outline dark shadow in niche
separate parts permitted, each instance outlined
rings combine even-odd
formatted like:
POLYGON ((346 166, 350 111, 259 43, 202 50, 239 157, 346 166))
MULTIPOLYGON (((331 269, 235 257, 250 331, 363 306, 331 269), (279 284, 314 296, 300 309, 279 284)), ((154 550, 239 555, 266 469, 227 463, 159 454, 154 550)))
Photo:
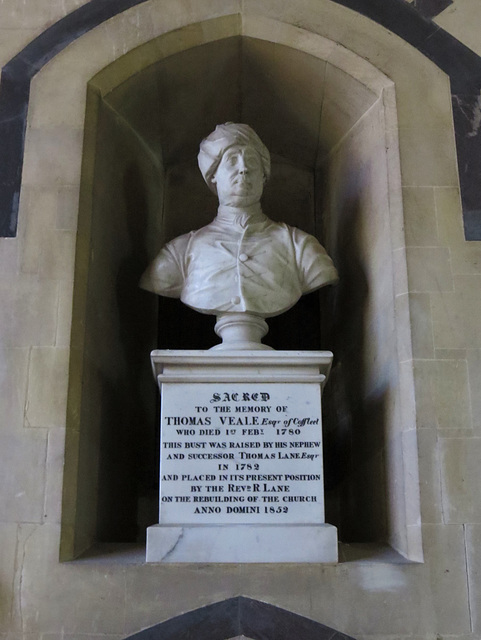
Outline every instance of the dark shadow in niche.
POLYGON ((197 312, 183 304, 181 300, 159 296, 159 328, 158 349, 209 349, 221 340, 214 333, 215 317, 197 312))
POLYGON ((310 619, 269 604, 241 596, 203 607, 176 617, 144 630, 129 637, 128 640, 205 640, 226 640, 241 635, 254 640, 310 640, 354 640, 353 638, 310 619))
POLYGON ((277 350, 318 350, 320 346, 320 322, 319 291, 301 297, 294 307, 282 314, 268 319, 269 332, 262 341, 277 350))
POLYGON ((145 527, 157 521, 157 500, 155 479, 158 473, 157 438, 150 407, 155 406, 156 391, 150 377, 145 355, 153 346, 150 337, 142 330, 151 302, 139 288, 138 283, 147 258, 147 248, 145 242, 146 214, 148 207, 143 175, 138 165, 133 162, 125 167, 122 177, 123 197, 125 206, 124 217, 121 224, 125 224, 129 245, 128 253, 123 256, 115 277, 115 295, 118 312, 118 342, 120 353, 115 354, 122 364, 119 368, 123 393, 119 396, 119 381, 114 384, 104 377, 99 385, 102 390, 102 412, 100 446, 98 520, 98 541, 133 541, 145 538, 145 527))
POLYGON ((324 398, 324 417, 326 505, 326 520, 338 526, 340 539, 344 542, 379 542, 386 537, 386 517, 385 513, 386 475, 384 453, 386 390, 380 387, 374 395, 366 387, 366 352, 369 346, 366 342, 366 312, 370 294, 367 276, 359 244, 362 211, 356 185, 352 185, 352 194, 343 201, 338 216, 336 262, 340 278, 339 285, 326 295, 324 302, 330 311, 329 316, 323 323, 329 347, 336 355, 324 398))
MULTIPOLYGON (((159 297, 159 332, 158 349, 208 349, 221 342, 214 332, 215 316, 198 313, 185 305, 179 300, 170 298, 159 297)), ((320 343, 320 330, 319 293, 315 292, 301 298, 295 306, 282 315, 266 319, 270 330, 262 342, 277 350, 318 350, 320 343)))

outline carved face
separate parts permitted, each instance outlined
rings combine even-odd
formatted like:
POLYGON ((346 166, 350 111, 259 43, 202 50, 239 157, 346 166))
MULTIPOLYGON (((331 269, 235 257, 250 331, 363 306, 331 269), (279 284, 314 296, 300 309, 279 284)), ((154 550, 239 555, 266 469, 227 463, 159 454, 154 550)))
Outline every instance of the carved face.
POLYGON ((231 206, 248 206, 259 201, 263 191, 264 181, 264 175, 261 157, 253 147, 236 145, 227 149, 223 155, 212 182, 215 183, 220 204, 231 206))

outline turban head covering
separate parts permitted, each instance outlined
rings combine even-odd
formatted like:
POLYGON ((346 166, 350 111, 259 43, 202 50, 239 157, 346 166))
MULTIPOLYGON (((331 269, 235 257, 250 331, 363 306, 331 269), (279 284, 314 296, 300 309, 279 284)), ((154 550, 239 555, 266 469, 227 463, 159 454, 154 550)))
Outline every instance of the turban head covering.
POLYGON ((198 157, 198 164, 205 181, 211 190, 215 193, 217 193, 216 185, 212 181, 223 155, 227 149, 235 145, 246 146, 251 146, 259 153, 266 181, 270 175, 270 155, 268 150, 251 127, 245 124, 229 123, 217 125, 215 130, 201 142, 198 157))

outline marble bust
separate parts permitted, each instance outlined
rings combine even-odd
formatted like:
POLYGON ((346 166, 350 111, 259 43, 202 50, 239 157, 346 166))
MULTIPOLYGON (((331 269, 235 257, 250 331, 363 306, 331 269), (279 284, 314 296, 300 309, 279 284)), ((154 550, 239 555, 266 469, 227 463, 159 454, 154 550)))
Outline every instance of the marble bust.
POLYGON ((221 316, 228 314, 246 314, 267 318, 283 313, 295 304, 302 295, 336 282, 338 277, 332 261, 316 238, 294 227, 273 221, 262 212, 260 201, 265 183, 270 176, 270 154, 256 133, 246 124, 225 123, 216 127, 215 131, 201 142, 198 158, 199 167, 206 183, 219 199, 218 214, 210 224, 176 238, 166 244, 142 276, 140 286, 159 295, 180 298, 185 304, 199 312, 221 316))

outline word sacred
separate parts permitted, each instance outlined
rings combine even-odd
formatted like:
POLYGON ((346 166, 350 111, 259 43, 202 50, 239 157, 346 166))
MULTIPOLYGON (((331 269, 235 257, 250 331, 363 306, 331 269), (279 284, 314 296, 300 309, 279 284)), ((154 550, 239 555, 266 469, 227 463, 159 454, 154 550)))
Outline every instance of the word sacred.
POLYGON ((265 392, 258 392, 252 393, 242 392, 234 392, 232 393, 224 392, 222 393, 213 393, 210 403, 221 402, 267 402, 270 398, 269 393, 265 392))

